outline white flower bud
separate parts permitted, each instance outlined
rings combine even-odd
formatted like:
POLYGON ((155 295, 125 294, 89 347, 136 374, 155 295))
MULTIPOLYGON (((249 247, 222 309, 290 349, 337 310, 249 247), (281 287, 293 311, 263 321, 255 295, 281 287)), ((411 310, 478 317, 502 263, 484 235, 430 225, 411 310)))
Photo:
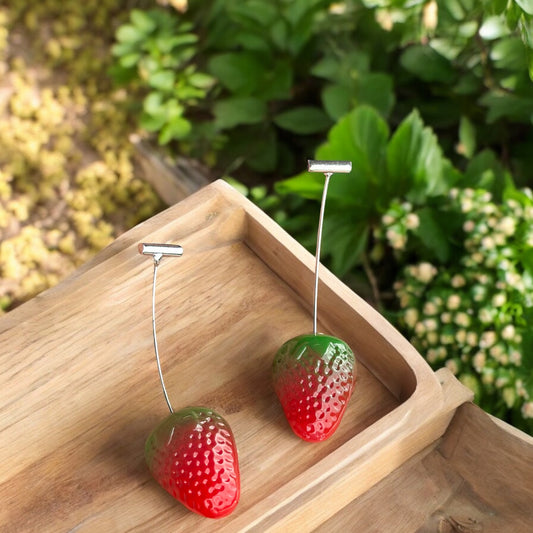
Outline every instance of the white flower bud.
POLYGON ((414 213, 409 213, 406 218, 406 228, 410 230, 413 230, 419 227, 419 216, 414 213))
POLYGON ((432 318, 431 318, 423 320, 423 323, 427 331, 436 331, 438 328, 438 324, 436 320, 432 318))
POLYGON ((437 332, 435 331, 431 331, 427 333, 426 338, 429 344, 431 345, 435 345, 437 344, 439 340, 439 336, 437 332))
POLYGON ((449 312, 445 312, 441 314, 440 318, 442 323, 446 324, 451 323, 452 319, 452 314, 449 312))
POLYGON ((487 250, 491 250, 495 248, 495 242, 492 236, 485 236, 481 241, 481 246, 482 248, 487 250))
POLYGON ((466 339, 466 342, 469 346, 474 347, 478 345, 478 334, 472 331, 468 331, 466 339))
POLYGON ((472 360, 475 370, 479 373, 481 373, 486 363, 486 356, 484 352, 480 351, 474 355, 472 360))
POLYGON ((418 321, 419 315, 418 310, 415 308, 407 308, 404 315, 404 320, 407 326, 411 328, 414 328, 418 321))
POLYGON ((482 253, 480 252, 476 252, 471 255, 472 260, 476 263, 479 264, 483 263, 484 259, 484 257, 482 253))
POLYGON ((461 304, 461 300, 460 296, 456 294, 453 294, 448 297, 447 302, 447 308, 450 310, 455 310, 459 308, 461 304))
POLYGON ((533 402, 525 402, 522 406, 521 411, 524 418, 533 418, 533 402))
POLYGON ((496 333, 493 331, 485 331, 481 336, 480 340, 479 345, 482 348, 488 348, 494 345, 497 339, 496 333))
POLYGON ((501 334, 502 338, 506 340, 513 340, 514 337, 516 332, 515 328, 512 324, 508 324, 502 329, 501 334))
POLYGON ((475 228, 475 224, 473 220, 467 220, 463 225, 463 230, 468 233, 472 232, 475 228))
POLYGON ((415 332, 418 336, 422 336, 426 333, 426 329, 425 325, 421 322, 418 322, 415 326, 415 332))
POLYGON ((495 295, 494 295, 492 299, 492 305, 495 307, 499 307, 503 306, 506 302, 507 299, 505 294, 503 293, 499 293, 495 295))
POLYGON ((457 274, 452 277, 451 282, 452 287, 457 288, 463 287, 466 283, 466 280, 464 276, 460 274, 457 274))
POLYGON ((425 283, 429 283, 437 273, 437 270, 432 264, 425 262, 419 264, 418 269, 418 278, 421 282, 425 283))
POLYGON ((455 360, 451 359, 450 359, 446 361, 445 366, 456 376, 459 370, 458 366, 455 360))
POLYGON ((437 314, 438 312, 438 308, 436 304, 435 306, 435 303, 431 301, 427 301, 424 305, 423 309, 423 313, 428 316, 432 316, 437 314))
POLYGON ((387 213, 382 216, 382 222, 385 226, 389 226, 393 224, 394 223, 396 219, 391 215, 387 213))
POLYGON ((461 201, 461 210, 463 213, 467 213, 471 211, 473 207, 473 203, 471 199, 469 198, 463 198, 461 201))
POLYGON ((437 358, 437 354, 435 350, 436 349, 428 349, 428 350, 426 353, 426 358, 429 363, 432 364, 436 363, 438 359, 437 358))
POLYGON ((466 328, 470 326, 471 322, 471 320, 467 313, 463 312, 460 312, 455 315, 455 319, 454 320, 456 324, 462 327, 466 328))
POLYGON ((509 358, 510 362, 517 366, 520 366, 522 358, 522 354, 518 350, 514 350, 509 354, 509 358))

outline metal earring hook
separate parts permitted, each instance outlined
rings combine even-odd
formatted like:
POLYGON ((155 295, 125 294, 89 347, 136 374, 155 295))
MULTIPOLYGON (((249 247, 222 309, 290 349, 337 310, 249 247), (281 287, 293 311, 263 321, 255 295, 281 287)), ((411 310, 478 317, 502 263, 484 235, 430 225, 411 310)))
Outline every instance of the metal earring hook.
POLYGON ((308 172, 320 172, 325 174, 325 181, 323 190, 319 217, 315 258, 315 274, 314 289, 313 312, 313 335, 317 334, 318 291, 320 258, 322 235, 324 214, 329 181, 333 173, 349 173, 352 169, 352 163, 349 161, 332 161, 308 160, 308 172))
POLYGON ((154 348, 159 376, 165 400, 170 411, 170 413, 174 413, 164 382, 158 348, 156 327, 155 303, 157 272, 158 268, 163 257, 181 257, 183 253, 183 248, 179 245, 145 243, 138 244, 138 252, 143 255, 152 255, 154 264, 152 290, 152 325, 154 348))

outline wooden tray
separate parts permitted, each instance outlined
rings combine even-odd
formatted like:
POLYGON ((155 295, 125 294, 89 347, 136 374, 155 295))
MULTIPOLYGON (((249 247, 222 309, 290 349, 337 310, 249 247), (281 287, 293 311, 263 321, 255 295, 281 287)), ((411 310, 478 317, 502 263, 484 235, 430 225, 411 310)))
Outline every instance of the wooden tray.
MULTIPOLYGON (((533 438, 491 417, 469 402, 460 406, 444 436, 413 457, 383 480, 316 529, 316 533, 328 533, 340 531, 353 531, 353 525, 357 524, 356 530, 371 533, 390 531, 393 523, 395 533, 456 533, 531 533, 533 529, 533 438)), ((455 379, 445 371, 438 372, 447 382, 455 379)))
POLYGON ((274 353, 285 340, 312 329, 313 257, 264 214, 224 182, 216 182, 127 233, 65 281, 0 319, 0 388, 0 448, 3 454, 0 470, 0 523, 4 531, 194 531, 309 531, 323 523, 444 433, 457 407, 471 397, 462 386, 449 395, 421 356, 389 323, 325 269, 321 270, 318 329, 345 339, 358 354, 358 385, 339 429, 331 439, 321 444, 305 443, 292 434, 273 391, 269 374, 274 353), (216 521, 196 516, 177 503, 152 480, 144 463, 143 449, 146 436, 168 412, 159 386, 151 335, 152 260, 137 253, 138 242, 167 242, 184 246, 183 258, 162 261, 157 290, 158 338, 167 388, 175 408, 201 403, 217 409, 227 418, 235 433, 241 466, 242 494, 238 509, 229 517, 216 521))

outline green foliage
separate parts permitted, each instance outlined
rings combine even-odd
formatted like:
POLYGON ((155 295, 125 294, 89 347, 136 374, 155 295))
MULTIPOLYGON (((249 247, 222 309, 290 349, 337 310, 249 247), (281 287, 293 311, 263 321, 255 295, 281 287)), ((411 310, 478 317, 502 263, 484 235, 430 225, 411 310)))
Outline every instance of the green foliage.
POLYGON ((125 94, 110 87, 107 71, 112 59, 109 52, 115 28, 122 19, 123 4, 118 0, 88 0, 82 3, 72 2, 12 0, 0 7, 0 64, 4 89, 0 111, 0 315, 55 284, 129 228, 162 208, 161 202, 149 185, 136 175, 131 144, 128 139, 132 125, 122 105, 125 94))
POLYGON ((528 126, 533 115, 533 86, 527 74, 533 46, 530 3, 496 0, 349 0, 339 3, 328 0, 192 0, 184 14, 168 8, 148 11, 133 10, 129 22, 116 30, 114 78, 141 92, 145 100, 138 113, 141 127, 158 135, 158 141, 223 169, 244 166, 257 173, 287 177, 298 171, 300 160, 314 151, 330 127, 353 109, 365 104, 374 107, 391 126, 396 126, 417 107, 424 122, 433 129, 448 160, 461 169, 477 152, 489 148, 499 155, 519 183, 527 183, 533 156, 527 147, 533 139, 528 126))
POLYGON ((385 243, 394 249, 399 268, 394 288, 399 306, 394 318, 410 340, 435 368, 445 365, 475 392, 477 402, 485 409, 529 432, 533 432, 533 339, 528 326, 533 314, 533 252, 533 196, 530 190, 519 191, 509 184, 501 202, 495 202, 492 194, 485 189, 454 189, 431 208, 434 213, 455 222, 438 227, 438 233, 426 226, 425 212, 429 208, 394 202, 375 231, 376 245, 385 243), (454 254, 444 261, 435 254, 436 242, 446 242, 454 246, 454 254))
POLYGON ((511 169, 518 182, 526 184, 530 178, 524 167, 526 148, 531 143, 531 133, 528 127, 533 116, 532 45, 528 31, 533 20, 527 2, 503 2, 499 0, 434 0, 417 2, 389 0, 378 1, 364 0, 365 5, 374 11, 375 15, 386 35, 384 39, 392 59, 386 70, 394 75, 397 102, 394 115, 402 117, 414 107, 418 108, 425 122, 434 129, 446 154, 460 168, 479 150, 489 148, 499 154, 506 166, 511 169))
MULTIPOLYGON (((344 275, 360 262, 372 226, 389 207, 392 200, 398 197, 403 197, 417 205, 423 204, 427 199, 447 192, 459 179, 459 175, 444 156, 433 132, 424 125, 417 111, 413 111, 400 125, 391 136, 385 121, 373 107, 360 106, 340 120, 329 132, 327 141, 316 150, 315 159, 341 159, 353 161, 352 174, 335 175, 331 182, 328 197, 328 210, 334 214, 326 218, 324 230, 326 236, 323 247, 324 254, 331 257, 332 267, 339 275, 344 275)), ((296 194, 305 198, 318 201, 322 195, 323 175, 304 172, 294 177, 277 183, 276 189, 281 194, 296 194)))
POLYGON ((385 116, 391 111, 394 101, 392 78, 386 74, 372 71, 367 52, 336 46, 331 37, 348 30, 343 28, 344 19, 330 9, 332 2, 323 0, 245 0, 214 1, 208 2, 192 2, 185 15, 168 10, 132 11, 130 23, 119 27, 116 33, 117 43, 113 50, 119 62, 113 72, 115 79, 147 93, 139 123, 144 129, 158 133, 160 143, 180 140, 179 149, 223 167, 235 168, 242 161, 255 172, 268 173, 276 171, 289 175, 297 168, 293 161, 301 159, 299 153, 312 151, 322 136, 337 119, 357 105, 366 103, 374 106, 385 116), (205 83, 200 88, 190 78, 201 74, 205 83), (186 96, 177 93, 177 77, 183 87, 187 87, 186 96))
MULTIPOLYGON (((427 348, 402 318, 406 300, 399 287, 416 284, 420 264, 430 273, 414 304, 420 314, 435 291, 448 294, 462 274, 469 291, 477 282, 480 267, 494 284, 503 283, 501 267, 469 261, 488 251, 472 249, 464 226, 469 215, 457 204, 465 191, 476 191, 503 219, 514 218, 508 210, 515 200, 525 214, 529 199, 514 186, 531 185, 533 98, 533 6, 524 0, 220 0, 191 0, 185 14, 167 10, 160 16, 175 34, 191 35, 183 63, 173 67, 157 67, 164 72, 153 79, 142 74, 141 60, 162 44, 156 38, 154 48, 127 59, 130 48, 117 55, 132 76, 128 86, 145 95, 143 125, 174 149, 203 159, 224 174, 275 180, 274 192, 263 186, 244 189, 248 195, 304 244, 312 248, 323 176, 300 172, 306 158, 352 160, 353 172, 332 178, 324 229, 323 254, 331 269, 359 287, 364 272, 376 303, 386 313, 398 306, 401 312, 390 316, 424 352, 427 348), (174 95, 177 76, 192 76, 192 64, 208 81, 189 99, 174 95), (189 123, 188 130, 178 123, 175 134, 162 135, 168 117, 189 123), (176 102, 166 109, 169 98, 176 102)), ((532 410, 531 385, 523 373, 530 371, 529 338, 522 321, 531 316, 530 303, 508 287, 506 306, 493 327, 478 321, 478 305, 468 301, 464 310, 470 325, 436 323, 444 335, 435 364, 447 364, 475 391, 485 407, 510 416, 526 426, 532 410), (492 385, 474 364, 475 354, 466 350, 463 334, 448 343, 460 325, 470 340, 491 330, 507 346, 510 365, 496 358, 486 365, 498 375, 492 385), (521 335, 512 347, 508 325, 521 335)), ((517 214, 514 221, 521 234, 505 236, 505 243, 496 245, 525 285, 530 282, 531 243, 521 237, 527 222, 517 214)), ((118 45, 134 41, 132 25, 150 40, 158 33, 138 13, 125 30, 117 30, 118 45)), ((490 215, 477 207, 478 225, 488 225, 490 215)))
POLYGON ((130 22, 119 27, 116 33, 117 42, 112 49, 112 54, 118 58, 117 63, 111 72, 117 82, 124 83, 132 81, 138 77, 149 92, 144 98, 140 120, 140 125, 149 132, 158 132, 158 139, 161 144, 166 144, 174 139, 182 139, 188 136, 192 128, 190 120, 185 117, 185 111, 196 105, 198 101, 204 99, 214 82, 214 78, 199 70, 191 60, 196 54, 197 35, 192 32, 192 23, 182 22, 161 10, 142 11, 135 9, 130 12, 130 22))

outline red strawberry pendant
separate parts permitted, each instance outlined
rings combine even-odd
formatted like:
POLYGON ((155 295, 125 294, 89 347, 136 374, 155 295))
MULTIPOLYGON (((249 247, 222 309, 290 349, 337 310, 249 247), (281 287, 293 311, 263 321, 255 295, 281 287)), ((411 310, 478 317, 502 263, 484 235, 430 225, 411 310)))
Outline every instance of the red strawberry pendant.
POLYGON ((179 257, 184 253, 180 245, 149 243, 140 243, 138 249, 141 254, 153 256, 154 265, 152 289, 152 325, 154 348, 159 376, 163 392, 170 414, 149 436, 145 445, 145 456, 149 469, 153 476, 166 491, 192 511, 209 518, 221 518, 232 512, 238 503, 240 495, 240 477, 237 450, 234 437, 229 425, 224 418, 211 409, 203 407, 190 407, 177 411, 173 410, 164 382, 158 347, 156 330, 155 295, 157 272, 163 257, 179 257))
POLYGON ((295 434, 304 440, 311 442, 318 442, 327 439, 334 433, 341 421, 356 381, 356 366, 354 354, 345 342, 335 337, 318 334, 309 334, 295 337, 283 344, 276 354, 273 364, 273 376, 274 388, 289 423, 295 434))
POLYGON ((288 421, 295 434, 307 441, 318 442, 329 438, 335 431, 340 423, 353 390, 356 378, 355 356, 349 346, 342 339, 317 333, 317 319, 320 255, 323 221, 328 187, 331 176, 335 173, 350 173, 352 166, 351 161, 330 161, 308 160, 308 172, 323 172, 325 176, 317 233, 317 242, 315 258, 315 270, 313 312, 313 334, 301 335, 289 340, 277 351, 272 367, 274 387, 288 421))
POLYGON ((145 455, 148 466, 153 476, 166 491, 190 510, 210 518, 221 518, 231 513, 238 503, 240 494, 240 478, 236 444, 231 430, 224 418, 211 409, 202 407, 190 407, 172 413, 155 429, 146 441, 145 455))

